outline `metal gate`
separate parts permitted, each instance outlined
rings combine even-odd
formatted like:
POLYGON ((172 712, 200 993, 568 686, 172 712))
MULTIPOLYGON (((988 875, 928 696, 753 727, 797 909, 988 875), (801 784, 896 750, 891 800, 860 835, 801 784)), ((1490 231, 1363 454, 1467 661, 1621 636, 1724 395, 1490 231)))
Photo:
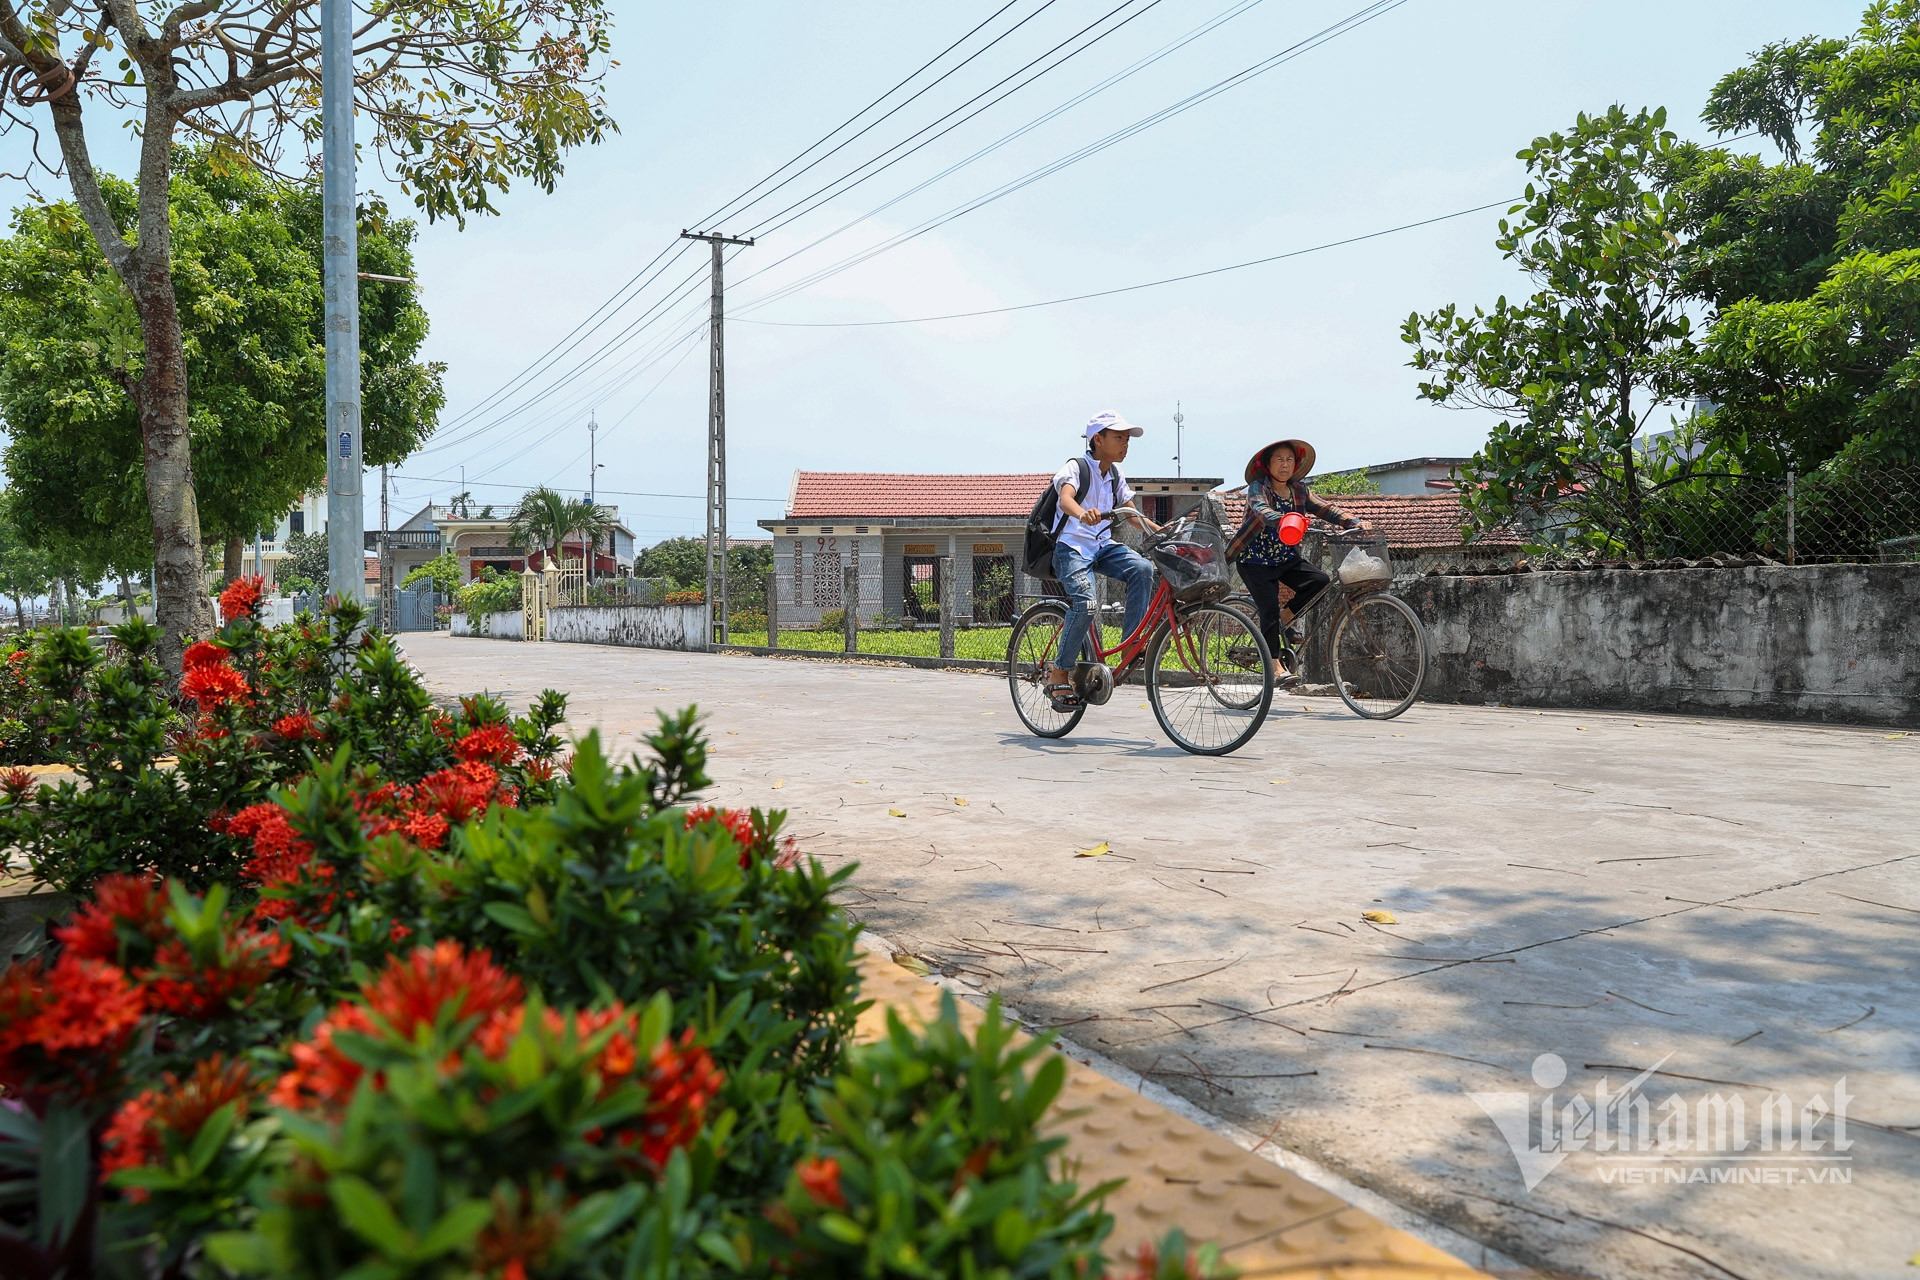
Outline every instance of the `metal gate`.
POLYGON ((435 609, 452 604, 452 597, 425 584, 409 589, 396 590, 393 596, 392 627, 395 632, 431 631, 435 629, 435 609))

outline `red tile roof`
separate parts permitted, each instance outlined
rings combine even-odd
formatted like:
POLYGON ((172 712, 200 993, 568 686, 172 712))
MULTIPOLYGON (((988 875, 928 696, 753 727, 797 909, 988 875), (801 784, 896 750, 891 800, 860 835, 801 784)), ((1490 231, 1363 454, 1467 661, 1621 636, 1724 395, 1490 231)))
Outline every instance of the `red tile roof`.
MULTIPOLYGON (((1465 516, 1457 494, 1424 495, 1327 495, 1321 500, 1351 516, 1369 522, 1375 529, 1386 534, 1390 548, 1402 550, 1434 550, 1461 547, 1465 516)), ((1481 535, 1471 545, 1474 550, 1513 551, 1524 545, 1514 530, 1504 529, 1481 535)), ((1237 528, 1245 513, 1245 486, 1217 493, 1228 511, 1228 533, 1237 528)))
POLYGON ((1050 480, 1051 473, 1011 474, 918 474, 799 472, 795 476, 786 516, 790 520, 989 516, 1024 517, 1050 480))

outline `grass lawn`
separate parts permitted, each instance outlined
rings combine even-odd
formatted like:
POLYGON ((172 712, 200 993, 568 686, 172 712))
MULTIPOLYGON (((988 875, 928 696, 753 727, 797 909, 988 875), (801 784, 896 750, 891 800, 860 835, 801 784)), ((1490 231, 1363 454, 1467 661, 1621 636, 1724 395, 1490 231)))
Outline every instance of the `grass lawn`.
MULTIPOLYGON (((915 630, 861 631, 858 636, 858 649, 863 653, 939 657, 940 634, 937 628, 915 630)), ((956 630, 954 637, 956 657, 1004 662, 1011 627, 956 630)), ((783 628, 779 636, 782 649, 839 652, 844 649, 844 638, 840 632, 789 630, 783 628)), ((764 647, 767 642, 766 633, 735 630, 729 636, 731 643, 764 647)))
MULTIPOLYGON (((857 637, 861 653, 935 657, 939 655, 939 630, 934 628, 912 630, 862 630, 857 637)), ((1010 627, 958 630, 954 633, 955 657, 960 658, 1004 662, 1011 633, 1010 627)), ((781 629, 780 648, 828 652, 843 652, 844 640, 840 632, 781 629)), ((767 639, 766 633, 734 630, 729 642, 742 645, 764 647, 767 639)), ((1106 644, 1118 644, 1119 628, 1108 626, 1106 644)))

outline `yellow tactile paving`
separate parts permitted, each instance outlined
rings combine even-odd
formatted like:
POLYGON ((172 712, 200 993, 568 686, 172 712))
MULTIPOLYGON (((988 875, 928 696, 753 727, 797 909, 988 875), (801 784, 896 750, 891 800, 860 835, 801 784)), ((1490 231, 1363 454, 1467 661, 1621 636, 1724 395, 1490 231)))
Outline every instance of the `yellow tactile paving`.
MULTIPOLYGON (((1083 1185, 1120 1177, 1128 1180, 1106 1203, 1117 1222, 1111 1241, 1116 1250, 1129 1250, 1178 1226, 1196 1243, 1218 1243, 1224 1259, 1246 1277, 1335 1278, 1345 1280, 1485 1280, 1484 1274, 1430 1245, 1381 1221, 1069 1058, 1067 1083, 1049 1125, 1068 1139, 1067 1157, 1080 1163, 1083 1185)), ((862 955, 863 994, 876 1002, 860 1019, 858 1033, 863 1039, 881 1032, 888 1006, 928 1019, 938 1012, 940 992, 935 985, 871 952, 862 955)), ((970 1004, 958 1002, 963 1025, 972 1030, 984 1015, 970 1004)))

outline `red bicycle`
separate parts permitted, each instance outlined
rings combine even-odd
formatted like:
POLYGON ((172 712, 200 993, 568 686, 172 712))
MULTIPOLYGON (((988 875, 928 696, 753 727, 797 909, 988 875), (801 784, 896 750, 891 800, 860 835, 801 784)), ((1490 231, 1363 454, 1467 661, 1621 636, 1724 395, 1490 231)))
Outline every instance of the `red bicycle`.
POLYGON ((1073 682, 1081 703, 1068 710, 1056 710, 1047 687, 1068 610, 1066 601, 1050 599, 1033 604, 1015 622, 1008 646, 1008 682, 1016 712, 1031 733, 1048 738, 1062 738, 1078 724, 1089 705, 1103 705, 1142 661, 1149 702, 1164 733, 1184 750, 1202 755, 1224 755, 1240 748, 1257 733, 1270 709, 1275 683, 1273 658, 1255 622, 1241 611, 1218 602, 1228 591, 1223 542, 1218 530, 1181 520, 1146 540, 1146 548, 1158 571, 1155 592, 1138 627, 1108 648, 1098 618, 1090 629, 1087 647, 1094 659, 1077 663, 1073 682))

